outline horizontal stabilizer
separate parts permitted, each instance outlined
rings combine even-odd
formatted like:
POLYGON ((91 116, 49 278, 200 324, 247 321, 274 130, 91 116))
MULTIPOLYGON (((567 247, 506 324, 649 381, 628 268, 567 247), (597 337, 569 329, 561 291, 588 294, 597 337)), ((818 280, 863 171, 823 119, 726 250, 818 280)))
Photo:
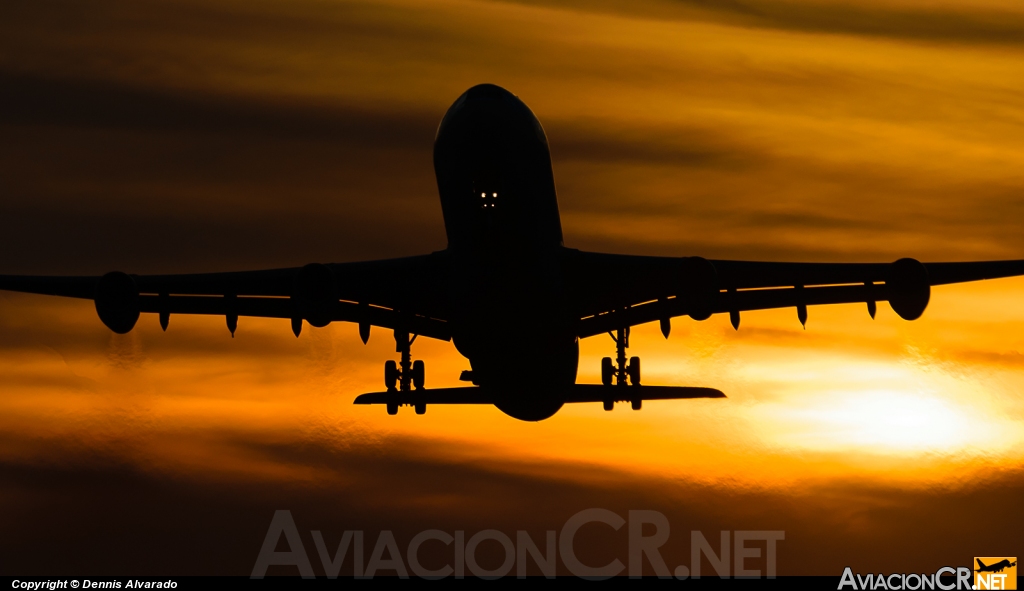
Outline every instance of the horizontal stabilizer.
MULTIPOLYGON (((661 386, 610 386, 586 384, 575 384, 566 388, 563 401, 567 403, 590 402, 601 402, 607 399, 615 401, 690 399, 699 398, 725 398, 724 394, 718 389, 699 387, 661 386)), ((403 405, 426 404, 495 404, 497 400, 495 393, 483 387, 456 387, 452 388, 424 389, 408 391, 381 392, 362 394, 355 399, 354 404, 385 404, 393 402, 403 405)))
POLYGON ((570 388, 565 397, 565 403, 586 402, 601 402, 608 399, 618 402, 638 400, 665 400, 707 398, 726 398, 725 394, 719 390, 711 388, 699 387, 665 386, 631 386, 576 384, 570 388))
POLYGON ((479 387, 456 387, 452 388, 423 389, 407 391, 382 392, 362 394, 355 399, 354 404, 385 404, 389 402, 396 402, 401 405, 412 405, 420 403, 433 404, 494 404, 495 400, 487 391, 479 387))

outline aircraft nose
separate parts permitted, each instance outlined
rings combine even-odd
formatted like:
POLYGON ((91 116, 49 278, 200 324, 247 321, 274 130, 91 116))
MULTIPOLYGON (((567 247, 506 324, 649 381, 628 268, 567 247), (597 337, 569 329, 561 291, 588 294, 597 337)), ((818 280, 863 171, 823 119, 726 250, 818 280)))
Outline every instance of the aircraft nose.
POLYGON ((450 149, 473 151, 475 159, 481 149, 495 150, 504 154, 510 146, 520 145, 519 149, 525 149, 521 143, 540 143, 546 152, 546 139, 538 121, 526 105, 516 96, 502 87, 492 84, 479 84, 465 91, 448 110, 439 126, 435 141, 435 148, 443 150, 450 149))
POLYGON ((506 136, 510 133, 510 127, 521 125, 523 121, 533 121, 533 115, 516 96, 502 87, 492 84, 479 84, 465 91, 448 110, 439 127, 437 138, 444 136, 447 129, 463 128, 457 135, 475 141, 484 137, 493 139, 506 136))
POLYGON ((480 84, 471 88, 465 93, 467 100, 475 102, 482 101, 489 101, 500 100, 508 98, 516 98, 513 94, 507 90, 499 86, 492 84, 480 84))
POLYGON ((457 102, 457 110, 464 112, 467 116, 484 120, 512 118, 521 110, 519 99, 509 91, 499 86, 492 84, 481 84, 471 88, 464 93, 462 100, 457 102))

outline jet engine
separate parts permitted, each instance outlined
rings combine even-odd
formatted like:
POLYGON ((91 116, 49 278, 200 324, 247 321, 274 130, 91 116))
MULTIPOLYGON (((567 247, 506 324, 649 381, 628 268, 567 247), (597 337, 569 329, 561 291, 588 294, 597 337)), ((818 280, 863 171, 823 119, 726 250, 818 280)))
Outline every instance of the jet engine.
POLYGON ((712 315, 714 303, 719 291, 717 272, 713 264, 702 257, 688 257, 681 260, 678 271, 679 291, 676 296, 684 300, 688 315, 695 320, 704 321, 712 315))
POLYGON ((900 317, 906 320, 916 320, 922 315, 930 300, 930 285, 927 270, 923 264, 913 258, 904 258, 891 263, 889 271, 889 276, 886 282, 890 306, 900 317))
POLYGON ((122 272, 109 272, 98 280, 94 302, 99 318, 109 329, 118 334, 125 334, 131 331, 140 317, 140 301, 138 288, 133 278, 129 275, 122 272))
POLYGON ((335 305, 338 299, 336 281, 333 271, 327 266, 323 264, 312 263, 301 268, 296 275, 294 282, 292 299, 299 317, 306 320, 309 324, 315 327, 325 327, 333 320, 335 305))

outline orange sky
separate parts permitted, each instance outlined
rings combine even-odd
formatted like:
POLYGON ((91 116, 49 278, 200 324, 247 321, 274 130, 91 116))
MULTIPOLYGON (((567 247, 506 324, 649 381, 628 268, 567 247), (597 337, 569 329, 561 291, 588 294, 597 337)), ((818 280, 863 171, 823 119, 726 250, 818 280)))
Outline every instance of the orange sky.
MULTIPOLYGON (((445 247, 431 163, 432 134, 449 103, 481 81, 501 84, 529 104, 548 131, 567 246, 612 252, 807 261, 963 260, 1024 257, 1024 107, 1024 8, 1017 2, 837 2, 743 0, 723 9, 702 1, 597 3, 585 12, 561 2, 216 2, 35 2, 8 7, 0 26, 0 273, 100 274, 113 269, 139 273, 232 270, 420 254, 445 247)), ((519 423, 491 408, 430 408, 425 417, 350 405, 355 394, 380 389, 382 362, 394 356, 391 336, 377 328, 364 348, 351 324, 306 330, 295 340, 286 322, 243 319, 233 340, 220 319, 174 317, 166 335, 149 316, 128 336, 111 335, 88 303, 0 293, 0 527, 27 540, 0 551, 0 572, 87 572, 242 572, 251 568, 273 509, 289 507, 306 530, 383 529, 558 529, 569 515, 589 507, 663 510, 677 529, 786 529, 779 572, 838 575, 848 563, 870 571, 966 564, 974 555, 1020 555, 1024 514, 1012 503, 1024 489, 1024 279, 937 288, 922 320, 904 323, 885 305, 872 322, 863 306, 812 308, 806 332, 792 310, 745 314, 737 333, 724 318, 675 320, 669 341, 653 325, 635 328, 630 353, 643 357, 645 382, 720 387, 729 399, 646 403, 642 412, 575 404, 540 424, 519 423), (99 522, 111 542, 139 536, 112 557, 53 558, 88 537, 99 522), (29 533, 70 521, 78 525, 54 539, 29 533), (1001 516, 979 528, 976 519, 987 510, 1001 516)), ((413 353, 426 361, 429 386, 450 386, 468 364, 450 344, 420 339, 413 353)), ((613 354, 610 338, 583 341, 579 382, 597 382, 600 357, 613 354)))

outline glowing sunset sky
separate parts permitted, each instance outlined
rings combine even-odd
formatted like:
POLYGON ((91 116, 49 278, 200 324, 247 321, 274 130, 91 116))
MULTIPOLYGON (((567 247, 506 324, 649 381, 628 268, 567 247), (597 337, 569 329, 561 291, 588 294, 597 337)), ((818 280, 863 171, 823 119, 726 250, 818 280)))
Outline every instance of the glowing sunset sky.
MULTIPOLYGON (((47 0, 5 6, 0 42, 0 274, 101 274, 114 269, 143 274, 255 269, 422 254, 446 247, 431 158, 433 135, 445 110, 467 88, 486 81, 508 88, 534 109, 549 137, 566 246, 603 252, 784 261, 982 260, 1024 256, 1024 4, 993 0, 816 2, 793 0, 595 2, 586 11, 569 2, 116 1, 83 3, 47 0)), ((643 411, 572 404, 541 424, 518 423, 491 407, 431 407, 424 416, 350 404, 357 393, 380 390, 383 361, 395 357, 393 338, 380 328, 363 347, 352 324, 307 329, 295 340, 286 321, 242 319, 232 340, 221 318, 172 317, 166 334, 149 314, 129 336, 114 336, 98 321, 92 303, 0 292, 0 495, 0 572, 249 573, 274 509, 291 508, 302 530, 391 529, 404 540, 420 529, 556 529, 581 508, 656 509, 668 514, 674 530, 783 529, 779 573, 838 575, 846 564, 867 571, 929 572, 982 555, 1024 555, 1024 278, 936 288, 922 320, 906 323, 884 304, 872 321, 863 305, 812 308, 804 331, 794 309, 744 314, 739 332, 725 318, 675 320, 667 342, 655 324, 634 328, 630 354, 643 357, 645 383, 717 387, 728 399, 645 403, 643 411)), ((427 363, 427 386, 454 386, 467 363, 449 343, 419 339, 412 352, 427 363)), ((578 382, 599 382, 600 358, 615 352, 610 338, 583 340, 578 382)), ((687 556, 685 534, 678 536, 664 552, 687 556)))

